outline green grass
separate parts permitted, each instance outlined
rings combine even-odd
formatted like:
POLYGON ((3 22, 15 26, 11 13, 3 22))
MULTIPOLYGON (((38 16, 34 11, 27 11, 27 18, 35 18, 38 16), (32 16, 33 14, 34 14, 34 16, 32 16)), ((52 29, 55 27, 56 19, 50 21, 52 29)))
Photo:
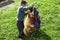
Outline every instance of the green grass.
MULTIPOLYGON (((24 39, 25 40, 60 40, 60 0, 40 0, 38 1, 36 0, 37 4, 36 2, 35 7, 37 7, 40 13, 39 16, 40 14, 41 22, 41 27, 40 31, 36 31, 33 33, 31 33, 33 34, 29 36, 24 39), (37 6, 40 5, 39 7, 37 6)), ((18 33, 18 31, 16 25, 17 13, 17 9, 19 4, 19 0, 14 0, 15 2, 11 4, 4 7, 0 8, 0 40, 23 40, 18 38, 17 39, 18 33)), ((27 0, 28 4, 34 2, 34 0, 28 0, 28 2, 27 0)))

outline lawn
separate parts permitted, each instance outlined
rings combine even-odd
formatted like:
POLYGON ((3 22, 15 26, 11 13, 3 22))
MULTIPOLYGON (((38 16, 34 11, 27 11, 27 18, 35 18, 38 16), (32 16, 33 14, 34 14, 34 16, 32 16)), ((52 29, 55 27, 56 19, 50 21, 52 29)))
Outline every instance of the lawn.
POLYGON ((20 3, 20 0, 14 0, 14 3, 11 4, 3 7, 1 8, 0 9, 0 40, 60 40, 60 0, 37 0, 39 1, 35 0, 27 0, 28 4, 33 3, 31 2, 36 2, 35 7, 37 7, 37 9, 38 9, 41 20, 41 26, 40 31, 36 31, 24 39, 20 39, 16 37, 18 37, 18 31, 16 25, 17 13, 17 9, 20 3))

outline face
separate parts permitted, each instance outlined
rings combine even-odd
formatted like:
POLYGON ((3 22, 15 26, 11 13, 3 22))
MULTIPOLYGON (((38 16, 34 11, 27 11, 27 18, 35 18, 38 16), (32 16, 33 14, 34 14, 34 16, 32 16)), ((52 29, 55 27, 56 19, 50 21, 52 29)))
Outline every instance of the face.
POLYGON ((29 17, 32 21, 35 19, 34 15, 32 14, 30 14, 29 17))
POLYGON ((22 4, 22 6, 26 6, 26 4, 22 4))

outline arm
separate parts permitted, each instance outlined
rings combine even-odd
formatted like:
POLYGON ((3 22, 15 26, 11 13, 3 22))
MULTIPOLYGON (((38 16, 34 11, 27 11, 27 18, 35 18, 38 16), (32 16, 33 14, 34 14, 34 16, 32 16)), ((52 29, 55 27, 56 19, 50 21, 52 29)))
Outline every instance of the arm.
POLYGON ((29 7, 31 6, 27 7, 23 7, 25 8, 23 9, 25 13, 26 14, 31 13, 33 9, 33 7, 29 7))
POLYGON ((31 4, 28 6, 24 7, 24 10, 29 11, 29 9, 32 13, 33 9, 33 6, 35 5, 31 4))

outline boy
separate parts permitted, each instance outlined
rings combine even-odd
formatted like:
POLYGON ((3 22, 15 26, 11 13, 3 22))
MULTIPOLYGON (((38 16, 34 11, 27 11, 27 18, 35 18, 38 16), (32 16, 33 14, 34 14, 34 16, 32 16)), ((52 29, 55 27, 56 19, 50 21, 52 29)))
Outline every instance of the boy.
POLYGON ((18 16, 17 22, 17 26, 19 34, 20 35, 17 37, 22 38, 24 37, 23 29, 24 27, 24 20, 25 14, 26 16, 25 10, 31 9, 32 11, 33 7, 33 4, 28 7, 27 5, 26 7, 27 2, 25 1, 21 1, 21 4, 19 8, 18 9, 18 13, 17 11, 18 15, 17 18, 18 16))

